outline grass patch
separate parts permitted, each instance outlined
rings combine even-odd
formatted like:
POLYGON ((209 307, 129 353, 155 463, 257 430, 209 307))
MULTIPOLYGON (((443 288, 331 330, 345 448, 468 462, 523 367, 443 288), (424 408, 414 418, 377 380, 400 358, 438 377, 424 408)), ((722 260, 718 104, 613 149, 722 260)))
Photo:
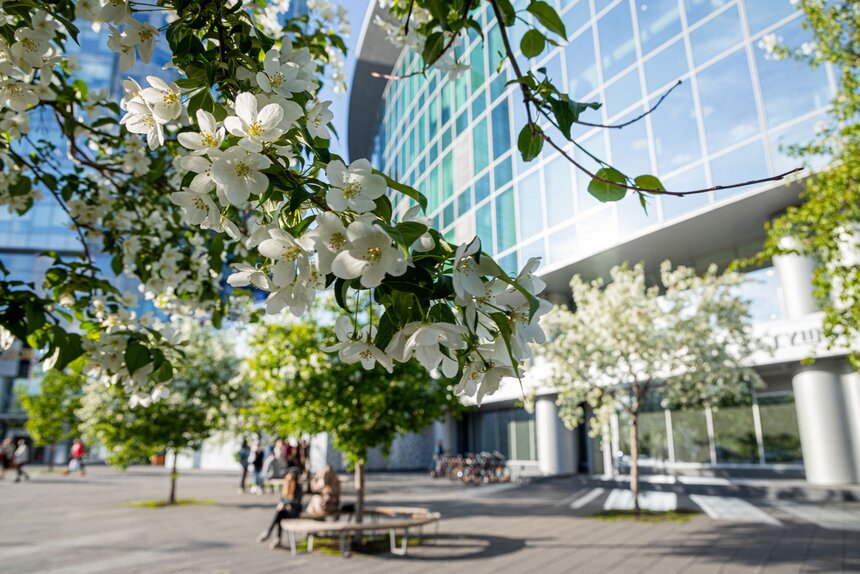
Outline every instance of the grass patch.
POLYGON ((158 508, 176 506, 211 505, 217 504, 214 499, 177 499, 176 503, 172 505, 168 504, 166 500, 162 499, 152 500, 133 501, 128 503, 128 506, 135 508, 158 508))
POLYGON ((696 517, 699 513, 692 510, 682 510, 664 511, 666 512, 659 511, 641 510, 640 514, 636 515, 633 510, 611 510, 605 511, 588 516, 590 518, 606 522, 616 522, 629 521, 645 523, 686 523, 696 517))
MULTIPOLYGON (((362 537, 361 541, 354 539, 350 547, 351 552, 360 554, 373 555, 388 553, 391 549, 388 535, 381 536, 369 537, 368 536, 362 537)), ((326 538, 316 537, 314 540, 313 553, 319 552, 328 555, 340 555, 341 551, 338 538, 326 538)), ((421 545, 421 539, 417 537, 408 537, 408 547, 410 548, 421 545)), ((307 552, 307 540, 296 541, 297 552, 307 552)), ((401 548, 402 542, 402 538, 398 536, 397 541, 397 546, 401 548)), ((284 539, 284 546, 288 548, 289 544, 285 534, 284 539)))

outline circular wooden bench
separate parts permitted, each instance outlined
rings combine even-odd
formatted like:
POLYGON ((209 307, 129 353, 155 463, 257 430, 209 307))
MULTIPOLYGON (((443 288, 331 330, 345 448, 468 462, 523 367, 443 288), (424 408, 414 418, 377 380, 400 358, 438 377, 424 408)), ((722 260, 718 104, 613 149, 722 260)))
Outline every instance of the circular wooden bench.
POLYGON ((281 520, 281 530, 287 533, 292 555, 296 555, 296 534, 307 534, 308 541, 307 552, 313 552, 314 537, 326 534, 338 536, 340 549, 344 557, 349 557, 353 535, 388 531, 391 551, 395 555, 406 555, 408 549, 409 529, 421 529, 419 536, 423 536, 423 527, 429 524, 435 524, 437 535, 441 513, 432 512, 425 508, 415 507, 391 507, 373 507, 365 509, 365 515, 369 520, 360 524, 349 522, 325 522, 300 518, 281 520), (397 544, 396 537, 397 531, 402 531, 401 544, 397 544))

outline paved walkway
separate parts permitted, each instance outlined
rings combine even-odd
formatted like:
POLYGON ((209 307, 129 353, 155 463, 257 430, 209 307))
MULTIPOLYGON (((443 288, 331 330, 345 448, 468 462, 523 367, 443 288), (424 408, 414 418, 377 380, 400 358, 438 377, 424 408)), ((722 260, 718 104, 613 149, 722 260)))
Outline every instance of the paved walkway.
POLYGON ((561 572, 860 572, 860 502, 807 503, 657 492, 646 496, 654 507, 703 508, 705 513, 686 524, 644 524, 600 522, 584 517, 603 508, 627 507, 630 498, 620 489, 593 487, 578 479, 545 480, 526 485, 497 485, 475 488, 413 474, 370 474, 368 482, 370 503, 425 505, 444 514, 438 544, 413 548, 407 557, 354 555, 348 559, 318 553, 293 557, 285 550, 271 551, 253 540, 270 518, 275 497, 236 494, 236 477, 223 473, 185 472, 179 482, 180 497, 213 498, 215 505, 154 509, 129 508, 127 501, 164 497, 169 482, 165 470, 141 467, 122 474, 106 468, 94 468, 86 478, 42 475, 27 483, 0 482, 0 572, 79 573, 151 572, 163 573, 352 572, 392 573, 466 571, 470 573, 561 572))

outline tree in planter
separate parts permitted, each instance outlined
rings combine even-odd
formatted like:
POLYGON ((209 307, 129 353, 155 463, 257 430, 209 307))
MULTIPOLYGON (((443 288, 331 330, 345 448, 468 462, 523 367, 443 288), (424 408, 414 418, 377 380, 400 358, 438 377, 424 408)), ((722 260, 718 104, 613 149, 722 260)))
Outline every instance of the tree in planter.
POLYGON ((804 13, 803 26, 812 36, 798 45, 787 45, 775 32, 765 36, 759 45, 771 58, 802 62, 815 67, 830 63, 837 76, 837 89, 827 122, 821 121, 813 141, 790 149, 794 156, 810 162, 827 155, 833 160, 827 167, 804 180, 800 205, 792 207, 767 225, 768 235, 762 253, 746 264, 765 265, 775 256, 797 254, 815 258, 819 263, 813 275, 816 296, 824 312, 823 329, 829 344, 849 347, 849 357, 856 368, 860 368, 860 235, 860 124, 856 121, 860 108, 860 52, 857 47, 860 24, 856 3, 849 1, 823 2, 819 0, 799 0, 795 6, 804 13))
POLYGON ((49 446, 48 467, 52 471, 55 455, 56 443, 78 437, 80 420, 76 413, 81 405, 81 396, 86 377, 84 373, 85 364, 83 358, 78 358, 62 370, 55 369, 44 372, 39 382, 39 393, 32 395, 23 390, 19 395, 19 399, 28 417, 25 427, 37 445, 49 446))
POLYGON ((176 504, 177 458, 182 451, 197 448, 215 431, 225 428, 232 413, 247 400, 247 386, 237 377, 239 361, 232 352, 233 344, 225 335, 212 333, 211 328, 194 326, 185 334, 189 342, 184 349, 184 356, 168 384, 156 389, 151 396, 132 395, 135 399, 129 402, 128 393, 121 383, 106 385, 98 380, 91 380, 86 386, 80 415, 83 420, 82 428, 87 436, 105 446, 109 451, 108 462, 124 469, 130 464, 147 460, 153 455, 171 451, 174 457, 167 504, 176 504))
POLYGON ((253 386, 254 401, 251 411, 262 428, 271 433, 282 436, 327 432, 331 434, 334 446, 344 453, 349 464, 354 466, 357 497, 356 517, 361 521, 364 507, 364 466, 369 448, 381 447, 386 455, 397 434, 420 431, 458 405, 449 380, 432 378, 415 360, 394 365, 391 372, 382 367, 365 369, 357 363, 350 364, 324 351, 337 342, 336 333, 343 325, 328 326, 307 322, 290 324, 263 323, 259 326, 252 339, 247 375, 253 386))
POLYGON ((619 407, 629 416, 631 486, 635 512, 639 514, 639 414, 644 404, 659 387, 668 403, 682 407, 713 405, 723 399, 744 397, 751 385, 761 384, 760 376, 747 364, 758 345, 751 332, 747 302, 738 297, 738 288, 744 279, 737 273, 718 274, 714 265, 702 277, 687 267, 672 268, 668 261, 661 265, 660 285, 647 286, 644 264, 618 266, 611 270, 612 281, 606 285, 599 279, 588 283, 576 275, 571 282, 575 311, 556 307, 543 321, 550 340, 538 350, 551 366, 550 384, 559 389, 560 414, 569 428, 585 423, 587 407, 595 415, 590 419, 591 433, 599 434, 619 407))

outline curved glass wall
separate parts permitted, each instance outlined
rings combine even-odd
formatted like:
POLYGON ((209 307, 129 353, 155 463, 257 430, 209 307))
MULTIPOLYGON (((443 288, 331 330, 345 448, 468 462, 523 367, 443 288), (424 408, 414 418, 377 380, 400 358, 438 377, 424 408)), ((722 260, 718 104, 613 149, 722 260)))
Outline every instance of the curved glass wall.
MULTIPOLYGON (((783 151, 784 146, 809 139, 823 115, 833 92, 833 75, 830 69, 770 59, 758 43, 766 34, 776 34, 788 44, 798 45, 806 39, 799 14, 787 0, 760 2, 756 0, 561 0, 557 5, 567 27, 569 43, 546 53, 535 64, 578 99, 604 102, 602 110, 587 113, 582 120, 607 124, 619 123, 645 112, 679 80, 683 81, 652 115, 622 130, 575 128, 578 143, 629 174, 654 173, 671 189, 703 187, 773 175, 796 165, 783 151)), ((506 65, 497 76, 501 39, 494 18, 484 10, 480 15, 487 42, 474 33, 456 51, 471 67, 456 80, 436 72, 389 83, 384 94, 380 121, 374 142, 373 164, 423 191, 429 197, 429 213, 451 241, 464 241, 476 234, 504 267, 512 269, 530 256, 543 256, 545 268, 558 268, 617 243, 746 193, 749 187, 684 198, 654 198, 646 215, 634 198, 613 204, 600 204, 587 193, 588 179, 550 149, 530 163, 523 163, 515 149, 516 129, 525 124, 523 105, 511 87, 504 86, 511 74, 506 65)), ((394 68, 397 75, 420 70, 420 58, 404 53, 394 68)), ((570 150, 586 166, 595 167, 581 150, 570 150)), ((511 31, 515 47, 525 26, 521 24, 511 31)), ((405 211, 408 200, 396 207, 405 211)))

